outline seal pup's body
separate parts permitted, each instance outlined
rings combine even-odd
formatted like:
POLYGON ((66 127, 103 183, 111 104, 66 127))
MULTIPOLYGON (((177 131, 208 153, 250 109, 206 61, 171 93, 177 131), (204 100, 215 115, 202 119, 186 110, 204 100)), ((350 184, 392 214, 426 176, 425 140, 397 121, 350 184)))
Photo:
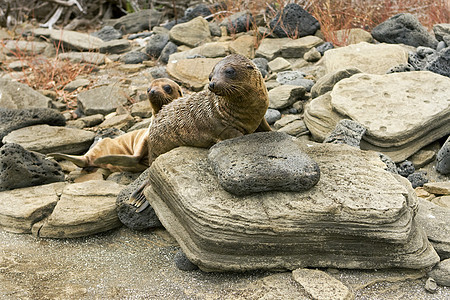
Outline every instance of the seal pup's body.
MULTIPOLYGON (((209 89, 178 99, 163 107, 154 119, 148 135, 149 167, 159 155, 169 151, 178 146, 191 146, 208 148, 220 141, 237 137, 257 131, 271 131, 270 127, 265 120, 264 116, 269 104, 267 89, 260 72, 253 62, 241 55, 232 54, 217 63, 210 75, 209 89)), ((148 181, 131 195, 130 204, 140 208, 136 211, 141 211, 149 205, 142 193, 148 181)))
MULTIPOLYGON (((116 171, 141 172, 148 168, 148 149, 147 145, 148 129, 141 129, 126 133, 113 139, 109 138, 102 139, 96 144, 85 154, 81 156, 56 153, 47 154, 50 157, 69 160, 79 167, 98 167, 108 169, 114 172, 116 171)), ((152 111, 152 120, 162 107, 175 99, 183 96, 180 86, 172 80, 165 78, 160 78, 152 81, 147 91, 152 111)))

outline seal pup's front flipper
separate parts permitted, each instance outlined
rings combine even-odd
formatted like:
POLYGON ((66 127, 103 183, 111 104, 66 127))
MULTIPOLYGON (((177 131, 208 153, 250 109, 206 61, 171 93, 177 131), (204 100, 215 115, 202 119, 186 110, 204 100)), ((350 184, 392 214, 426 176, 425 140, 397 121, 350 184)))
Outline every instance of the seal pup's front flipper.
POLYGON ((89 166, 89 164, 88 159, 84 156, 70 155, 59 153, 51 153, 47 154, 47 158, 48 157, 56 159, 62 159, 67 160, 73 163, 79 167, 84 168, 89 166))
POLYGON ((263 118, 260 124, 256 130, 254 131, 257 132, 265 132, 272 131, 271 127, 270 126, 266 120, 267 119, 263 118))
POLYGON ((149 184, 149 180, 145 180, 130 196, 130 197, 127 203, 131 205, 137 207, 136 212, 139 213, 141 212, 150 205, 146 198, 144 194, 144 190, 149 184))
POLYGON ((127 167, 134 166, 140 164, 141 156, 127 155, 106 155, 98 158, 94 160, 94 164, 97 165, 104 165, 111 164, 111 165, 127 167))

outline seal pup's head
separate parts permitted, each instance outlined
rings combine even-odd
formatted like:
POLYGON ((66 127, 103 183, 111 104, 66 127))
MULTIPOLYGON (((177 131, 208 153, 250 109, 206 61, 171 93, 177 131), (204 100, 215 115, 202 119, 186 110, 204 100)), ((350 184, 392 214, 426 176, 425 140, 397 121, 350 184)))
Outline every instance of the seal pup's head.
POLYGON ((262 76, 256 65, 249 59, 239 54, 233 54, 227 56, 216 64, 209 76, 209 90, 217 95, 235 99, 239 99, 253 93, 259 93, 260 90, 266 90, 262 76))
POLYGON ((173 101, 173 100, 183 96, 182 90, 178 84, 172 80, 167 78, 160 78, 152 81, 149 88, 147 89, 147 93, 152 109, 152 114, 156 115, 163 106, 173 101))

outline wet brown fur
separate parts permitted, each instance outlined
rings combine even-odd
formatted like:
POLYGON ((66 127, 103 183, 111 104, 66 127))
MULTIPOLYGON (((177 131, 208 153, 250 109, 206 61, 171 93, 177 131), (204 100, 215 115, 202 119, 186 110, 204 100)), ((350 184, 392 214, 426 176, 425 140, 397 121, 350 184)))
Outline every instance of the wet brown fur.
POLYGON ((148 136, 149 154, 149 166, 160 155, 178 146, 193 146, 207 148, 220 141, 252 133, 256 131, 271 131, 270 127, 265 120, 264 116, 269 104, 267 89, 258 68, 246 57, 233 53, 225 58, 216 65, 211 73, 209 89, 183 98, 179 98, 162 108, 154 120, 148 136), (233 76, 227 73, 234 69, 233 76))
MULTIPOLYGON (((100 141, 84 155, 80 156, 57 153, 48 154, 48 156, 55 158, 68 160, 80 167, 99 167, 115 171, 141 172, 148 167, 148 149, 147 144, 148 128, 129 132, 113 139, 107 138, 100 141)), ((182 92, 180 86, 172 80, 165 78, 160 78, 152 81, 148 90, 148 96, 152 110, 152 119, 160 111, 161 107, 182 96, 182 92)))

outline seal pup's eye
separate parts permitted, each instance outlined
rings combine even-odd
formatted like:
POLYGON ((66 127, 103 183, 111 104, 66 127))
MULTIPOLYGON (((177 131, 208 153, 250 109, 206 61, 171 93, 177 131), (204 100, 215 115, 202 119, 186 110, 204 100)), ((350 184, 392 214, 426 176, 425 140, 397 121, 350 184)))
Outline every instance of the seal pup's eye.
POLYGON ((164 85, 163 88, 165 92, 169 94, 172 93, 172 88, 168 85, 164 85))
POLYGON ((236 76, 236 72, 234 68, 233 67, 229 67, 225 69, 225 73, 227 77, 234 78, 236 76))

